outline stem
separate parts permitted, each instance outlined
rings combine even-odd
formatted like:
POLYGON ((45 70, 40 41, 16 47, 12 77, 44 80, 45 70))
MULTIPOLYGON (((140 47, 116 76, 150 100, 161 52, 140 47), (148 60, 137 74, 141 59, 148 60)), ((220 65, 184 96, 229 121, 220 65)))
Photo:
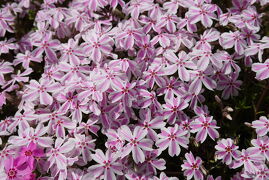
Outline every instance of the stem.
POLYGON ((255 109, 255 115, 259 110, 260 106, 264 98, 267 94, 269 89, 269 83, 267 83, 267 85, 264 89, 255 107, 256 111, 255 109))

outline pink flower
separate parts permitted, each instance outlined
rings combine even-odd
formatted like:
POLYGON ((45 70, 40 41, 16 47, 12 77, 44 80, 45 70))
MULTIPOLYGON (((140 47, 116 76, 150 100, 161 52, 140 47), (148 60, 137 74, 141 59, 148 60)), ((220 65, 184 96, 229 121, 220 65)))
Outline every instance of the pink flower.
POLYGON ((0 85, 4 85, 6 81, 5 82, 5 78, 4 75, 9 73, 13 72, 13 68, 11 63, 3 61, 1 61, 0 64, 0 85))
POLYGON ((126 4, 125 3, 123 0, 109 0, 110 5, 114 8, 116 8, 118 4, 122 7, 126 4))
POLYGON ((152 57, 154 54, 155 53, 152 42, 150 40, 150 36, 149 35, 142 37, 140 42, 139 40, 137 43, 137 44, 140 48, 140 50, 138 52, 137 57, 139 58, 152 57))
POLYGON ((269 169, 265 166, 267 165, 259 165, 258 167, 258 171, 254 173, 248 172, 249 171, 244 171, 241 176, 245 179, 245 178, 248 179, 254 179, 265 180, 269 178, 269 169))
POLYGON ((238 94, 238 90, 240 90, 240 86, 242 83, 242 81, 237 79, 239 75, 239 73, 235 72, 234 73, 230 73, 232 74, 224 79, 220 80, 218 84, 220 86, 217 89, 223 90, 222 95, 222 96, 224 99, 228 99, 230 97, 239 95, 238 94))
POLYGON ((158 41, 160 45, 164 48, 169 47, 171 43, 173 36, 173 35, 166 33, 159 33, 158 35, 154 37, 151 41, 152 45, 154 45, 158 43, 158 41))
POLYGON ((39 64, 42 60, 43 59, 39 56, 34 56, 31 52, 27 50, 25 53, 25 54, 20 53, 18 54, 17 54, 16 58, 13 63, 14 65, 18 65, 18 64, 22 63, 22 66, 26 69, 30 68, 29 67, 29 65, 31 61, 35 62, 39 62, 39 64))
POLYGON ((159 159, 157 158, 159 153, 158 150, 153 150, 155 151, 147 151, 145 155, 145 161, 142 166, 142 167, 140 168, 145 169, 145 173, 148 174, 157 174, 157 168, 158 170, 162 170, 166 169, 165 164, 166 163, 164 159, 159 159))
POLYGON ((71 121, 68 117, 62 116, 60 117, 55 121, 53 125, 53 129, 55 129, 57 139, 58 137, 65 138, 65 130, 66 132, 65 128, 71 130, 75 128, 76 128, 76 122, 71 121))
POLYGON ((246 0, 241 1, 239 0, 232 0, 233 7, 231 9, 232 11, 231 12, 236 14, 240 13, 250 5, 250 1, 246 0))
POLYGON ((156 141, 158 137, 157 136, 156 129, 162 129, 164 128, 166 123, 165 123, 161 117, 157 116, 154 118, 152 117, 152 113, 150 109, 149 109, 142 110, 144 109, 140 110, 140 118, 139 123, 142 128, 147 131, 148 137, 154 141, 156 141))
POLYGON ((179 0, 181 1, 175 0, 170 0, 172 1, 168 1, 163 4, 164 9, 168 11, 169 13, 176 14, 179 7, 185 7, 186 5, 186 0, 179 0))
POLYGON ((30 180, 30 176, 32 172, 31 168, 29 166, 25 166, 23 163, 26 161, 21 162, 19 157, 15 159, 12 156, 11 158, 6 160, 5 163, 4 168, 4 172, 0 173, 0 177, 1 179, 10 180, 30 180))
POLYGON ((217 6, 216 5, 203 3, 203 1, 201 1, 201 4, 196 6, 192 6, 190 7, 188 13, 187 11, 187 15, 190 20, 191 24, 194 24, 200 21, 201 21, 204 26, 207 27, 211 27, 213 22, 213 21, 211 20, 216 18, 216 15, 213 13, 217 10, 217 6))
POLYGON ((97 162, 99 164, 90 166, 88 170, 89 170, 90 173, 84 178, 88 177, 88 179, 91 179, 93 177, 97 178, 101 176, 101 175, 105 175, 104 176, 103 178, 106 180, 115 180, 117 179, 115 174, 120 175, 122 175, 122 165, 117 161, 118 157, 114 154, 107 150, 105 155, 100 149, 98 149, 94 152, 96 153, 92 155, 93 160, 97 162))
POLYGON ((135 163, 144 162, 145 160, 145 153, 143 150, 147 151, 151 151, 153 149, 151 148, 153 143, 152 140, 148 139, 144 139, 147 134, 147 131, 142 128, 138 126, 137 125, 132 133, 129 127, 125 125, 124 125, 120 127, 120 133, 123 138, 123 139, 127 141, 127 143, 123 148, 121 154, 121 156, 122 158, 126 156, 132 152, 132 156, 135 162, 135 163))
POLYGON ((183 51, 179 52, 178 56, 177 56, 171 51, 167 51, 165 54, 165 56, 169 61, 173 63, 174 64, 167 66, 169 67, 164 68, 165 74, 169 75, 174 74, 177 70, 178 72, 178 77, 183 81, 189 81, 190 79, 190 73, 188 69, 186 68, 192 69, 196 69, 196 65, 192 62, 187 54, 183 51))
POLYGON ((258 54, 258 58, 259 62, 262 62, 262 56, 265 48, 264 48, 262 43, 251 43, 251 45, 247 48, 245 50, 245 56, 252 56, 258 54))
POLYGON ((0 41, 0 56, 1 54, 5 54, 9 53, 10 50, 14 50, 17 49, 17 45, 13 43, 14 39, 8 39, 10 40, 0 41))
POLYGON ((106 135, 108 138, 107 143, 106 141, 106 146, 112 150, 114 152, 121 151, 123 146, 124 146, 125 140, 120 135, 120 129, 116 130, 118 131, 111 129, 109 129, 106 134, 106 135))
POLYGON ((6 104, 6 96, 5 92, 1 92, 0 95, 0 108, 1 110, 2 106, 6 104))
POLYGON ((248 151, 251 151, 257 154, 263 155, 267 160, 268 162, 269 158, 269 140, 268 136, 263 136, 265 137, 260 137, 256 139, 252 139, 251 142, 251 143, 254 147, 247 148, 250 150, 248 151))
POLYGON ((17 82, 27 82, 29 81, 29 77, 28 76, 34 71, 30 68, 27 69, 23 72, 21 73, 20 69, 17 73, 18 74, 13 74, 11 75, 12 79, 9 81, 3 86, 1 87, 4 88, 5 88, 9 86, 9 88, 7 90, 15 86, 13 85, 17 82))
POLYGON ((159 178, 155 176, 154 178, 153 176, 153 180, 178 180, 178 178, 176 177, 167 177, 165 173, 163 172, 161 172, 159 178))
POLYGON ((263 63, 253 63, 252 65, 252 69, 255 73, 256 71, 256 79, 261 80, 267 79, 269 76, 269 59, 268 59, 263 63))
POLYGON ((212 29, 207 30, 202 34, 204 35, 201 35, 200 39, 197 43, 195 47, 195 48, 203 50, 207 50, 211 51, 212 47, 211 48, 210 42, 212 42, 218 40, 220 36, 220 34, 216 29, 210 28, 212 29))
POLYGON ((159 17, 158 23, 156 25, 157 28, 160 29, 165 26, 167 30, 171 33, 174 33, 176 31, 176 27, 175 22, 176 24, 179 20, 177 16, 169 13, 168 13, 164 15, 159 17))
POLYGON ((35 118, 31 112, 25 112, 22 114, 19 112, 17 112, 13 118, 13 121, 8 128, 9 130, 9 131, 13 132, 18 125, 19 129, 24 130, 30 127, 29 125, 29 121, 31 121, 35 119, 35 118))
POLYGON ((196 140, 201 142, 202 144, 206 139, 208 134, 210 137, 210 138, 214 140, 219 137, 219 134, 217 130, 215 129, 220 128, 215 125, 217 124, 215 120, 214 121, 212 116, 208 117, 206 117, 203 115, 201 115, 192 122, 190 126, 191 126, 192 130, 191 131, 192 133, 196 133, 197 132, 196 136, 196 140))
POLYGON ((132 101, 134 101, 136 93, 134 89, 133 88, 135 87, 136 83, 128 83, 130 82, 123 83, 121 82, 115 86, 116 91, 114 91, 110 96, 112 104, 113 103, 117 102, 121 100, 123 101, 123 105, 126 106, 131 107, 132 105, 132 101))
POLYGON ((6 33, 7 30, 9 32, 12 33, 14 32, 11 27, 10 25, 14 22, 12 21, 15 21, 15 17, 10 13, 7 13, 5 10, 4 12, 1 8, 0 15, 0 28, 1 26, 0 31, 0 37, 4 37, 6 33))
POLYGON ((151 110, 152 108, 154 109, 158 109, 158 110, 162 109, 162 107, 160 103, 158 102, 156 94, 154 91, 150 92, 144 89, 139 89, 139 95, 143 98, 140 100, 140 104, 141 108, 148 108, 148 106, 151 110))
POLYGON ((69 62, 72 65, 79 65, 80 63, 80 57, 82 57, 84 56, 83 52, 78 46, 78 41, 72 40, 74 39, 69 39, 67 44, 63 44, 61 45, 62 47, 60 48, 63 52, 61 57, 60 60, 69 62))
POLYGON ((202 83, 208 89, 213 91, 213 89, 215 89, 217 85, 215 81, 210 77, 209 76, 211 75, 212 71, 209 71, 212 69, 207 68, 207 70, 203 71, 197 70, 192 72, 193 80, 190 85, 189 87, 190 91, 198 95, 202 89, 202 83))
POLYGON ((119 73, 116 72, 112 69, 105 70, 101 69, 100 69, 98 73, 92 74, 92 81, 96 83, 96 87, 99 91, 103 92, 109 89, 110 88, 115 88, 118 84, 122 83, 119 81, 123 81, 119 78, 119 73))
MULTIPOLYGON (((10 146, 7 146, 3 148, 0 152, 0 167, 4 167, 5 162, 11 159, 16 154, 15 149, 10 146)), ((1 178, 1 174, 0 176, 1 178)))
POLYGON ((59 70, 60 70, 67 73, 63 76, 62 77, 62 82, 64 82, 72 80, 81 78, 82 80, 86 79, 85 73, 89 71, 89 67, 86 67, 88 66, 77 64, 79 65, 72 64, 72 63, 70 64, 66 62, 60 62, 58 71, 59 70))
POLYGON ((91 151, 94 151, 95 146, 94 141, 95 143, 96 139, 92 139, 91 136, 87 136, 79 134, 75 134, 75 140, 74 140, 76 144, 74 149, 76 157, 82 154, 82 158, 85 163, 86 163, 91 160, 91 151))
POLYGON ((237 64, 236 59, 235 61, 236 56, 234 55, 231 56, 230 54, 225 51, 220 51, 214 54, 214 55, 217 60, 218 58, 218 60, 223 62, 222 71, 224 72, 219 75, 228 74, 229 74, 233 72, 233 70, 236 72, 240 72, 241 70, 239 66, 237 64))
POLYGON ((42 149, 38 148, 36 144, 35 143, 31 143, 27 146, 23 146, 20 151, 20 161, 22 161, 27 162, 31 169, 34 169, 34 162, 36 157, 38 157, 39 158, 44 156, 44 153, 42 149))
POLYGON ((246 149, 248 150, 243 149, 239 158, 230 165, 231 168, 237 168, 242 166, 243 165, 245 169, 245 171, 252 173, 254 173, 258 171, 259 170, 257 164, 255 163, 262 163, 264 161, 264 157, 260 154, 258 154, 254 151, 251 151, 251 149, 246 149))
POLYGON ((269 120, 264 116, 262 116, 258 119, 260 120, 256 120, 252 122, 252 127, 256 129, 255 130, 258 136, 264 136, 268 133, 269 129, 269 120))
POLYGON ((102 59, 102 54, 105 55, 109 55, 112 50, 113 41, 112 40, 110 37, 104 34, 104 35, 99 36, 94 32, 90 32, 88 33, 82 38, 87 42, 81 45, 84 47, 84 51, 90 54, 91 57, 95 62, 100 63, 102 59))
POLYGON ((144 33, 148 33, 152 28, 156 33, 158 30, 157 26, 156 28, 157 19, 156 21, 157 17, 156 16, 150 17, 146 17, 148 16, 141 15, 140 17, 140 21, 143 25, 144 23, 143 31, 144 33))
POLYGON ((156 82, 161 88, 162 83, 164 82, 164 78, 160 76, 164 76, 164 71, 162 70, 162 66, 152 65, 151 65, 148 70, 143 73, 145 75, 143 76, 145 80, 148 84, 151 89, 152 89, 155 83, 156 82))
POLYGON ((172 77, 170 77, 170 79, 165 78, 165 80, 164 84, 161 85, 163 86, 158 89, 157 90, 158 95, 163 95, 164 93, 164 98, 165 100, 170 99, 174 96, 176 95, 177 96, 181 96, 185 93, 184 92, 180 87, 181 85, 181 81, 180 83, 179 79, 172 77))
POLYGON ((232 139, 228 138, 229 139, 223 139, 219 141, 215 147, 216 151, 217 150, 215 154, 216 154, 217 159, 221 159, 222 161, 228 165, 231 164, 233 159, 237 159, 239 157, 240 153, 237 149, 239 148, 238 146, 234 145, 234 143, 232 139))
POLYGON ((88 119, 89 120, 85 123, 86 122, 81 122, 79 125, 78 129, 79 133, 81 131, 87 134, 88 133, 90 132, 96 135, 97 137, 97 131, 101 128, 97 125, 96 124, 98 120, 94 120, 88 119))
POLYGON ((123 32, 119 32, 116 36, 116 39, 120 39, 118 40, 122 41, 123 47, 125 49, 133 49, 134 44, 135 46, 135 41, 136 43, 140 41, 141 41, 142 37, 142 32, 140 30, 136 29, 135 29, 132 27, 128 27, 124 29, 123 32))
POLYGON ((65 142, 64 141, 66 140, 59 138, 57 138, 55 142, 55 148, 50 148, 46 154, 46 155, 48 158, 49 164, 49 168, 51 168, 53 164, 57 164, 56 165, 59 171, 60 170, 65 170, 68 164, 68 160, 65 154, 73 150, 75 144, 73 140, 71 140, 71 139, 65 142))
POLYGON ((180 127, 176 124, 174 127, 162 128, 162 131, 158 136, 160 139, 157 140, 156 144, 159 148, 160 151, 163 151, 168 148, 168 151, 169 155, 173 157, 174 155, 178 156, 179 155, 181 150, 180 147, 181 146, 185 148, 188 148, 189 139, 188 138, 186 135, 188 134, 188 131, 186 131, 178 128, 180 127))
POLYGON ((83 82, 81 89, 82 90, 77 96, 78 100, 80 100, 80 101, 86 98, 90 98, 98 102, 102 101, 103 97, 103 95, 101 91, 97 89, 96 84, 91 82, 85 81, 87 82, 83 82))
POLYGON ((263 16, 259 14, 254 6, 251 6, 246 9, 242 11, 242 16, 248 29, 258 31, 260 28, 260 22, 261 24, 260 18, 263 16))
POLYGON ((192 24, 191 21, 191 20, 187 15, 187 17, 179 19, 178 28, 182 28, 181 29, 185 27, 186 27, 188 32, 192 33, 197 31, 197 27, 196 24, 192 24))
POLYGON ((225 49, 234 47, 236 52, 240 55, 244 54, 244 50, 246 47, 246 41, 244 39, 243 34, 238 31, 234 31, 236 32, 223 33, 220 38, 220 43, 225 49))
POLYGON ((89 16, 87 12, 81 12, 75 9, 72 9, 72 12, 71 10, 68 17, 66 17, 66 22, 69 26, 70 25, 72 24, 75 28, 76 30, 82 32, 86 27, 87 29, 89 22, 90 24, 89 16))
POLYGON ((65 93, 61 93, 57 96, 57 100, 60 102, 64 102, 63 103, 60 108, 59 111, 65 113, 70 109, 77 98, 77 95, 73 95, 75 94, 72 92, 69 92, 65 93))
POLYGON ((131 14, 131 18, 132 17, 136 19, 138 19, 140 13, 141 13, 148 10, 152 7, 152 1, 150 0, 133 0, 135 1, 130 1, 130 2, 126 4, 127 8, 126 10, 127 14, 131 14))
POLYGON ((33 43, 37 48, 33 51, 33 55, 36 57, 40 56, 44 51, 46 54, 46 55, 50 61, 55 63, 56 62, 58 61, 55 51, 56 50, 57 50, 60 44, 61 43, 57 40, 52 40, 52 35, 51 33, 47 33, 44 37, 44 38, 39 41, 37 41, 34 43, 33 43))
POLYGON ((190 153, 186 153, 185 156, 186 160, 182 161, 185 163, 182 165, 181 165, 183 172, 184 170, 184 175, 188 177, 187 178, 188 180, 194 177, 195 180, 203 180, 204 178, 202 173, 200 169, 201 169, 202 161, 200 157, 196 157, 195 159, 191 151, 190 153))
POLYGON ((191 60, 196 61, 197 61, 197 69, 201 71, 204 71, 210 68, 210 69, 217 68, 215 69, 220 69, 222 67, 222 63, 221 59, 217 59, 217 57, 213 54, 211 50, 206 49, 204 50, 195 50, 191 53, 189 54, 192 56, 191 60))
POLYGON ((179 121, 184 114, 182 110, 183 110, 188 107, 188 103, 183 99, 182 99, 179 97, 175 98, 175 97, 170 98, 172 99, 167 99, 165 104, 162 105, 164 109, 163 114, 164 118, 167 119, 168 119, 168 123, 173 124, 175 123, 178 118, 179 121))
POLYGON ((28 101, 28 98, 31 102, 32 101, 39 97, 40 103, 46 105, 51 105, 53 101, 53 100, 52 96, 47 92, 55 92, 55 90, 59 90, 60 85, 59 83, 55 83, 51 81, 49 82, 50 81, 41 80, 40 83, 35 80, 31 80, 29 85, 26 86, 31 90, 27 93, 29 94, 24 95, 24 99, 25 97, 28 101))

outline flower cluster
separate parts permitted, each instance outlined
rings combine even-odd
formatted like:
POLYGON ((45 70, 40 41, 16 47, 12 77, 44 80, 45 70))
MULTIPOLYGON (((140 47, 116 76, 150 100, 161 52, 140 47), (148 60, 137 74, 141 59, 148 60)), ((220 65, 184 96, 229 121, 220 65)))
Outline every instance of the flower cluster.
POLYGON ((0 130, 0 179, 17 180, 48 180, 52 179, 89 180, 99 179, 112 180, 120 179, 173 180, 185 178, 199 180, 219 180, 223 178, 213 171, 220 164, 237 172, 232 179, 269 179, 269 170, 267 166, 269 158, 269 121, 265 115, 247 125, 256 130, 257 137, 252 140, 248 147, 240 147, 235 136, 227 136, 220 130, 225 128, 225 122, 232 119, 230 113, 232 108, 224 106, 224 101, 238 96, 241 88, 246 80, 240 78, 247 68, 255 74, 257 80, 269 79, 269 60, 267 56, 269 47, 269 38, 262 33, 263 11, 269 5, 269 0, 231 0, 225 8, 212 0, 127 0, 32 0, 5 0, 0 10, 0 107, 1 111, 0 130), (221 117, 210 111, 210 96, 218 94, 216 101, 221 107, 221 117), (204 157, 206 153, 198 152, 204 147, 210 147, 215 157, 204 157), (19 22, 28 19, 31 27, 19 27, 19 22))

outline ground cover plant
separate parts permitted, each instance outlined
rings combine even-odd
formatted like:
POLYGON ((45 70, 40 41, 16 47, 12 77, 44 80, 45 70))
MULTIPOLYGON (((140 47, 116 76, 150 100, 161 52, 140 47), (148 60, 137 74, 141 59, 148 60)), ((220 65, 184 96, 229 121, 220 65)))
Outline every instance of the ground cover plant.
POLYGON ((269 124, 269 0, 83 0, 0 0, 0 180, 125 180, 174 180, 178 179, 213 180, 229 179, 234 180, 269 180, 269 140, 268 136, 269 124))

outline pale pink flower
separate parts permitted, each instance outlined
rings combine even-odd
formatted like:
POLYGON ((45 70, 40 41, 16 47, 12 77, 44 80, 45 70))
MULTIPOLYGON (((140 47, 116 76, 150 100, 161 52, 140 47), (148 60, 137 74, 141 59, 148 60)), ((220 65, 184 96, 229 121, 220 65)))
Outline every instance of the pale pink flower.
POLYGON ((168 148, 168 154, 173 157, 174 156, 176 155, 177 156, 179 155, 181 151, 180 146, 185 147, 183 148, 188 148, 189 138, 186 136, 188 133, 189 132, 182 129, 181 130, 177 124, 174 127, 162 128, 162 131, 158 136, 160 139, 157 140, 156 144, 159 148, 160 151, 163 151, 168 148))
POLYGON ((122 149, 121 156, 122 158, 126 156, 132 152, 132 156, 135 162, 137 163, 141 162, 141 163, 145 161, 145 152, 143 151, 151 151, 153 142, 149 139, 145 139, 146 134, 147 136, 147 131, 142 128, 143 127, 136 126, 133 132, 133 134, 131 131, 129 127, 125 125, 124 125, 120 127, 120 134, 127 142, 127 143, 122 149))
POLYGON ((248 150, 254 152, 254 153, 263 155, 267 160, 268 162, 269 158, 269 140, 268 136, 263 136, 265 137, 258 137, 257 139, 253 139, 252 138, 251 143, 254 147, 249 147, 248 150))
POLYGON ((75 138, 74 137, 75 145, 75 149, 74 147, 75 155, 78 156, 82 155, 82 158, 85 163, 86 163, 91 160, 91 151, 94 151, 95 145, 95 143, 96 139, 92 139, 91 136, 87 136, 79 134, 74 134, 75 138))
POLYGON ((217 130, 215 130, 219 128, 220 127, 216 126, 216 121, 215 119, 214 121, 212 116, 206 117, 204 115, 200 115, 202 116, 197 117, 190 125, 192 129, 191 131, 192 133, 196 133, 197 132, 196 136, 196 140, 201 142, 202 144, 206 139, 208 134, 210 137, 210 138, 214 140, 219 137, 219 134, 217 130))
POLYGON ((14 65, 18 65, 18 64, 22 63, 22 66, 26 69, 30 68, 29 67, 29 65, 31 61, 35 62, 39 62, 39 64, 42 60, 42 58, 38 56, 34 56, 31 52, 27 50, 25 53, 25 54, 20 53, 18 54, 17 54, 16 58, 13 63, 14 65))
POLYGON ((89 167, 88 171, 91 173, 85 176, 89 178, 87 179, 91 179, 92 177, 97 178, 103 175, 104 180, 116 180, 117 178, 115 174, 120 175, 122 175, 122 164, 120 164, 117 160, 118 158, 119 157, 108 150, 105 154, 99 149, 98 149, 94 152, 96 153, 92 155, 92 159, 98 163, 97 165, 93 165, 89 167))
POLYGON ((31 90, 28 93, 24 95, 24 98, 26 98, 26 100, 34 101, 35 100, 39 97, 39 100, 41 104, 47 105, 51 105, 53 101, 53 99, 51 95, 47 92, 54 92, 57 90, 59 90, 60 85, 59 83, 55 83, 51 81, 49 81, 41 80, 40 83, 35 80, 31 80, 29 85, 26 86, 31 90))
POLYGON ((68 162, 67 162, 68 160, 65 154, 69 152, 73 149, 75 144, 74 144, 72 139, 68 140, 65 143, 64 141, 66 140, 59 138, 57 138, 55 142, 55 146, 54 148, 50 148, 46 154, 47 158, 48 157, 49 164, 49 168, 51 168, 53 164, 57 164, 56 165, 59 171, 60 170, 64 170, 67 168, 68 162))
POLYGON ((191 24, 194 24, 200 21, 206 27, 211 27, 213 23, 212 19, 216 19, 216 15, 213 13, 217 10, 217 6, 212 4, 201 3, 201 4, 196 6, 192 6, 190 7, 188 13, 187 11, 187 15, 190 20, 191 24))
POLYGON ((249 149, 243 149, 241 153, 240 157, 230 165, 231 168, 237 168, 242 166, 243 165, 245 169, 245 171, 252 173, 254 173, 258 171, 259 170, 257 164, 255 163, 262 163, 264 161, 264 157, 260 154, 258 154, 254 151, 252 151, 249 149))
POLYGON ((55 52, 59 47, 60 43, 59 40, 52 40, 52 33, 49 33, 45 34, 44 38, 39 41, 34 42, 33 45, 37 47, 33 52, 33 55, 37 57, 41 55, 42 55, 43 52, 45 52, 47 57, 48 57, 49 61, 54 63, 58 62, 57 56, 55 52))
POLYGON ((244 41, 244 37, 242 33, 238 31, 233 32, 225 33, 221 34, 221 36, 219 40, 220 44, 221 45, 226 49, 234 47, 235 51, 236 52, 240 55, 244 54, 244 49, 245 51, 246 45, 247 45, 245 39, 244 41))
POLYGON ((164 55, 172 64, 165 68, 164 67, 165 74, 169 75, 174 74, 177 70, 178 74, 178 77, 183 81, 189 81, 190 79, 190 73, 188 69, 196 69, 196 65, 191 61, 189 56, 183 51, 179 52, 177 57, 172 51, 167 51, 164 55))
POLYGON ((263 63, 253 63, 252 65, 252 69, 255 73, 256 71, 256 79, 261 80, 267 79, 269 76, 269 59, 268 59, 263 63))
POLYGON ((182 99, 179 97, 175 98, 175 97, 170 98, 172 99, 166 99, 166 104, 164 104, 162 105, 164 109, 163 112, 163 117, 168 120, 166 121, 170 124, 173 124, 177 121, 175 120, 179 120, 179 121, 185 116, 183 110, 187 108, 189 104, 188 103, 186 100, 182 99))
POLYGON ((235 72, 234 73, 230 73, 232 74, 224 79, 223 79, 218 82, 218 89, 223 90, 222 95, 222 96, 224 99, 228 99, 230 97, 234 96, 238 96, 238 90, 240 90, 240 86, 242 83, 242 81, 240 80, 238 80, 239 73, 235 72))
POLYGON ((259 119, 252 122, 252 127, 256 129, 255 130, 258 136, 264 136, 268 133, 269 129, 269 121, 265 116, 261 116, 259 119))
POLYGON ((94 32, 90 32, 83 36, 83 38, 86 42, 82 44, 82 48, 83 47, 85 52, 87 52, 91 57, 94 62, 99 63, 101 62, 103 56, 101 55, 108 55, 110 54, 112 50, 113 40, 107 35, 106 34, 99 36, 94 32))
POLYGON ((237 159, 241 153, 237 150, 239 147, 235 145, 233 140, 229 138, 227 139, 223 139, 219 141, 215 147, 216 151, 217 150, 215 154, 216 154, 217 159, 221 159, 222 161, 223 162, 227 164, 227 165, 231 164, 233 159, 237 159))
POLYGON ((183 172, 184 170, 184 175, 188 177, 187 178, 188 180, 194 177, 195 180, 203 180, 204 178, 202 173, 201 170, 202 161, 200 157, 196 157, 196 159, 193 155, 191 151, 190 153, 186 153, 185 156, 186 160, 182 161, 185 163, 181 165, 183 172))
POLYGON ((157 28, 160 29, 165 26, 167 30, 171 33, 174 33, 176 30, 176 26, 175 22, 176 24, 179 20, 177 16, 169 13, 166 14, 161 16, 160 16, 156 25, 157 28))

